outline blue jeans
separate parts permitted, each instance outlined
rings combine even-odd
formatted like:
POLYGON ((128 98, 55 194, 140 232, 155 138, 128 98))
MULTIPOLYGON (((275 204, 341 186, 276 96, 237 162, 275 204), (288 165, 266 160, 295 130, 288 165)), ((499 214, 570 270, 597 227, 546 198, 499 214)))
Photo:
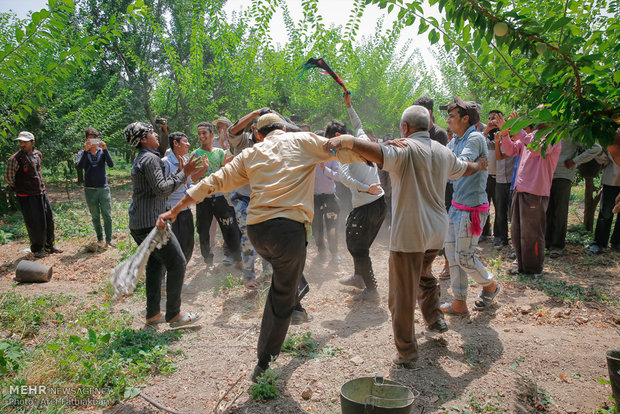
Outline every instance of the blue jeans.
MULTIPOLYGON (((447 237, 445 243, 445 250, 450 266, 450 275, 452 291, 455 299, 465 301, 467 297, 468 279, 470 277, 477 283, 483 286, 487 286, 493 282, 493 276, 476 256, 476 248, 478 244, 480 236, 473 236, 470 231, 471 224, 470 213, 451 206, 449 213, 449 228, 447 237)), ((485 223, 490 213, 480 213, 481 225, 485 223)))
MULTIPOLYGON (((247 209, 250 199, 248 196, 244 196, 236 193, 231 193, 231 201, 234 207, 238 226, 241 233, 241 251, 242 269, 244 277, 244 280, 255 280, 255 262, 258 256, 248 237, 247 230, 247 209)), ((271 274, 272 270, 271 265, 264 259, 262 259, 262 265, 263 273, 271 274)))

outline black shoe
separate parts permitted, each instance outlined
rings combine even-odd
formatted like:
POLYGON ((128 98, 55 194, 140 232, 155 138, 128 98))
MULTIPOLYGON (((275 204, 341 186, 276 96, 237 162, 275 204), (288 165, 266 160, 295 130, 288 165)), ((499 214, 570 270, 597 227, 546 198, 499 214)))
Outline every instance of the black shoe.
POLYGON ((449 330, 447 324, 443 318, 439 318, 436 322, 432 324, 427 326, 427 330, 432 332, 439 333, 443 333, 449 330))
POLYGON ((50 246, 52 247, 46 247, 45 250, 49 253, 62 253, 64 250, 54 245, 50 246))
POLYGON ((48 255, 48 254, 45 250, 41 250, 34 253, 34 257, 38 259, 41 258, 47 257, 48 255))
POLYGON ((252 372, 250 376, 250 380, 255 383, 259 382, 258 381, 258 378, 264 374, 265 370, 265 369, 262 368, 257 364, 252 372))
POLYGON ((304 309, 303 311, 297 310, 293 310, 291 317, 291 322, 289 322, 293 325, 299 325, 306 322, 308 322, 313 319, 312 318, 304 309))

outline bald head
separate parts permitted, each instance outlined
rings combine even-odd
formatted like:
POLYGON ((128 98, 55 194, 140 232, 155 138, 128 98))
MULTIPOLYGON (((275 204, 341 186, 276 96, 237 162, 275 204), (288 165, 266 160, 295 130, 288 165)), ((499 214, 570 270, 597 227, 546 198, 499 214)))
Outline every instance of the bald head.
POLYGON ((403 136, 407 136, 415 132, 428 130, 430 122, 430 116, 428 111, 425 107, 418 105, 413 105, 404 110, 402 115, 400 124, 401 128, 401 132, 404 132, 403 136))

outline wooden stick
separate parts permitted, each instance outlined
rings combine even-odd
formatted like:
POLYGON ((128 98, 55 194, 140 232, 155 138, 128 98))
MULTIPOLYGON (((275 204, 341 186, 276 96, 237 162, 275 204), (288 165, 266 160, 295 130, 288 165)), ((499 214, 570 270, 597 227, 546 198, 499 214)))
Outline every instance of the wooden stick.
POLYGON ((229 393, 241 380, 244 376, 244 374, 241 374, 241 375, 235 383, 233 383, 232 387, 231 385, 228 389, 219 399, 216 404, 212 412, 215 413, 219 412, 217 410, 219 406, 222 401, 229 393))
POLYGON ((166 407, 151 397, 142 392, 141 391, 140 396, 153 405, 158 408, 172 414, 184 414, 182 413, 166 407))

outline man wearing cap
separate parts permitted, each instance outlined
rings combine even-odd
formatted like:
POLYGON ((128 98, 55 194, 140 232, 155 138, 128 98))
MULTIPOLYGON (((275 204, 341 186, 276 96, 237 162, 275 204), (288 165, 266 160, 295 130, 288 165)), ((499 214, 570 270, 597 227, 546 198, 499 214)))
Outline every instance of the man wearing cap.
POLYGON ((431 116, 424 107, 415 105, 406 109, 401 116, 400 128, 403 139, 397 140, 394 145, 384 146, 361 139, 341 135, 331 139, 326 147, 330 149, 350 148, 364 158, 389 172, 394 188, 392 232, 390 239, 389 274, 389 307, 392 317, 392 324, 397 352, 393 357, 393 363, 408 368, 413 368, 418 357, 418 349, 414 326, 414 312, 417 299, 428 331, 440 333, 447 331, 448 327, 439 308, 440 288, 436 278, 428 270, 443 244, 448 224, 444 203, 446 179, 474 173, 486 167, 483 159, 477 162, 466 162, 457 158, 455 154, 439 143, 430 139, 428 128, 431 116))
MULTIPOLYGON (((151 125, 136 121, 125 128, 124 134, 128 143, 139 150, 131 168, 132 188, 132 202, 129 208, 129 230, 137 244, 141 244, 155 226, 158 215, 166 211, 167 197, 184 184, 189 176, 196 171, 199 162, 208 163, 206 157, 191 159, 186 163, 179 159, 179 169, 168 177, 164 176, 165 166, 158 153, 159 140, 151 125)), ((153 251, 149 257, 146 266, 146 323, 150 325, 165 321, 176 327, 194 323, 200 316, 189 312, 181 312, 181 291, 185 274, 186 262, 183 252, 175 235, 171 233, 168 242, 163 246, 153 251), (166 314, 160 313, 161 281, 165 270, 167 271, 166 290, 166 314)))
POLYGON ((257 143, 234 157, 232 161, 194 186, 182 200, 170 210, 159 217, 158 227, 163 227, 166 219, 174 220, 182 209, 215 192, 232 190, 249 183, 252 193, 252 198, 248 207, 247 226, 249 238, 257 252, 273 266, 273 278, 266 301, 257 348, 258 363, 251 376, 254 381, 268 368, 270 362, 279 354, 289 326, 298 295, 298 288, 303 274, 309 230, 313 215, 313 196, 314 172, 316 164, 338 158, 342 162, 360 161, 350 151, 344 150, 335 155, 322 149, 327 139, 307 132, 286 132, 285 122, 278 114, 268 113, 260 117, 257 124, 257 143))
POLYGON ((230 144, 228 140, 228 128, 233 124, 227 117, 221 116, 214 120, 212 123, 215 127, 219 135, 214 139, 213 144, 214 147, 221 148, 225 150, 229 149, 230 144))
MULTIPOLYGON (((445 247, 450 267, 450 279, 454 298, 451 303, 443 303, 440 308, 444 313, 462 316, 470 315, 466 304, 469 276, 483 288, 473 305, 476 310, 486 310, 500 290, 500 286, 493 276, 476 256, 476 250, 483 226, 489 215, 489 207, 486 190, 488 174, 485 170, 453 181, 452 207, 449 212, 449 224, 445 247)), ((455 136, 446 146, 461 160, 472 162, 481 157, 487 158, 488 151, 486 139, 476 127, 480 119, 478 105, 474 102, 465 102, 456 95, 454 102, 447 106, 448 115, 447 122, 455 136)))
POLYGON ((64 251, 54 245, 54 223, 53 214, 41 173, 42 153, 35 148, 35 139, 33 133, 22 131, 15 140, 19 142, 20 150, 12 155, 8 160, 5 175, 5 181, 16 193, 17 197, 27 230, 31 245, 30 247, 36 258, 43 258, 49 253, 60 253, 64 251))

